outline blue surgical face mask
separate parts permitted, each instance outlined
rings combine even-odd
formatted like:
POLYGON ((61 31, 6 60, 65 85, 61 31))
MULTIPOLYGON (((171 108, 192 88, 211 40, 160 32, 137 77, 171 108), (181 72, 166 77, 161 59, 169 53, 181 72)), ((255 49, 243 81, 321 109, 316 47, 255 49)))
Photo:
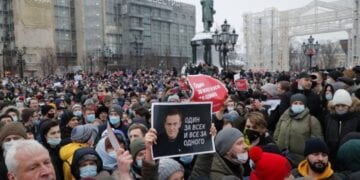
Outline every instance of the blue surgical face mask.
POLYGON ((58 146, 56 145, 60 144, 61 140, 61 138, 48 138, 47 143, 51 146, 58 146))
POLYGON ((91 114, 87 115, 87 119, 86 117, 88 123, 93 123, 95 120, 95 114, 91 114))
POLYGON ((73 113, 75 116, 80 117, 82 114, 82 112, 78 110, 76 111, 73 112, 73 113))
POLYGON ((138 167, 142 167, 143 160, 136 160, 136 163, 138 167))
POLYGON ((95 177, 97 174, 97 166, 95 165, 88 165, 84 167, 81 167, 80 170, 80 176, 81 178, 90 177, 95 177))
POLYGON ((108 153, 108 155, 115 159, 117 159, 117 155, 115 151, 112 151, 108 153))
POLYGON ((333 99, 333 95, 331 94, 326 94, 325 97, 327 101, 329 101, 333 99))
POLYGON ((120 117, 118 116, 109 116, 109 120, 112 125, 115 125, 119 123, 120 121, 120 117))
POLYGON ((294 112, 296 114, 298 114, 304 111, 305 110, 305 106, 303 105, 291 105, 291 109, 293 113, 294 112))
POLYGON ((180 157, 180 161, 184 163, 186 165, 191 163, 194 157, 193 155, 189 155, 187 156, 182 156, 180 157))

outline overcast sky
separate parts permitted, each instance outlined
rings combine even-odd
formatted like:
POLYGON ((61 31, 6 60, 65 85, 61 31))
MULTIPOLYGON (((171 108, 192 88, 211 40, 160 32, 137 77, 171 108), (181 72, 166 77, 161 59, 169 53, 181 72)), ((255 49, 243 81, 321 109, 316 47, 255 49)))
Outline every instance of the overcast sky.
MULTIPOLYGON (((213 27, 214 28, 219 28, 226 18, 230 25, 235 28, 242 38, 242 27, 243 29, 242 22, 242 15, 245 13, 253 12, 258 12, 262 11, 267 8, 275 7, 279 10, 286 10, 293 9, 305 6, 313 0, 214 0, 214 6, 216 13, 214 16, 215 21, 213 27)), ((196 31, 199 32, 203 30, 202 19, 202 12, 201 7, 200 0, 176 0, 178 1, 192 4, 196 6, 196 13, 197 19, 196 31)), ((346 34, 344 33, 338 33, 330 36, 335 36, 339 38, 343 38, 341 34, 346 34)), ((330 2, 335 0, 324 0, 322 1, 330 2)))

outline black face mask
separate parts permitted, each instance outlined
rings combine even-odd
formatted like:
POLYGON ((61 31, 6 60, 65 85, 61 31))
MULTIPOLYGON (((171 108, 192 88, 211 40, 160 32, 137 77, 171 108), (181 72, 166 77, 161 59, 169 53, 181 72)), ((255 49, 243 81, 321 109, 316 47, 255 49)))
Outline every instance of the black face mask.
POLYGON ((246 129, 245 133, 250 142, 251 143, 258 139, 260 137, 260 133, 254 130, 248 129, 246 129))
POLYGON ((52 114, 48 114, 47 116, 52 119, 53 118, 55 117, 55 114, 51 113, 52 114))
POLYGON ((327 163, 319 162, 312 163, 308 161, 309 163, 309 165, 312 171, 313 170, 315 172, 320 174, 324 172, 327 166, 327 163))

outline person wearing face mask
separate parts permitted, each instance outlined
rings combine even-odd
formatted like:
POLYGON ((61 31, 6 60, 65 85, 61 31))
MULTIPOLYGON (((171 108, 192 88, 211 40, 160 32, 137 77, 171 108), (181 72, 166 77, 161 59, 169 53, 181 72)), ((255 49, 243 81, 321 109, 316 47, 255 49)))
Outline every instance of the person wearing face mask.
POLYGON ((139 180, 142 178, 142 174, 141 172, 142 168, 142 164, 145 157, 145 142, 143 138, 139 138, 130 143, 130 151, 133 158, 133 163, 131 167, 131 171, 134 178, 135 179, 139 180))
POLYGON ((5 155, 8 150, 13 145, 15 141, 28 138, 27 137, 26 130, 24 126, 21 123, 17 122, 12 122, 5 124, 0 130, 0 146, 1 144, 0 153, 0 179, 7 179, 7 175, 8 171, 5 164, 5 155))
POLYGON ((41 111, 42 119, 41 118, 42 122, 44 120, 54 119, 55 118, 56 110, 54 107, 55 106, 47 105, 43 105, 45 106, 41 107, 41 111))
POLYGON ((63 162, 64 180, 69 180, 73 179, 71 172, 71 166, 72 162, 76 162, 78 161, 73 161, 74 153, 77 149, 84 147, 92 147, 95 141, 96 135, 97 137, 98 130, 95 126, 90 124, 85 124, 87 125, 79 125, 72 129, 71 136, 71 140, 72 142, 60 148, 60 157, 63 162))
POLYGON ((258 146, 262 148, 264 152, 280 153, 280 151, 272 137, 268 131, 266 127, 267 127, 267 123, 262 113, 256 112, 252 112, 247 115, 247 117, 244 129, 245 140, 249 146, 258 146))
POLYGON ((71 165, 71 172, 75 179, 78 180, 85 178, 95 178, 103 169, 102 161, 100 157, 96 151, 94 149, 86 147, 82 147, 75 151, 74 155, 73 162, 71 165))
POLYGON ((351 132, 360 132, 360 112, 359 114, 360 108, 360 100, 354 97, 352 98, 349 93, 345 89, 340 89, 335 92, 332 102, 330 100, 328 107, 330 112, 325 118, 326 125, 325 136, 326 142, 329 148, 330 148, 330 152, 329 157, 331 161, 335 160, 336 156, 339 146, 340 140, 345 137, 345 135, 351 132))
POLYGON ((21 121, 20 117, 20 113, 18 109, 14 106, 8 106, 4 107, 1 111, 1 114, 6 114, 11 116, 12 117, 12 121, 15 122, 21 121))
POLYGON ((240 179, 243 179, 243 169, 242 165, 248 161, 248 154, 247 150, 248 146, 245 142, 244 136, 239 129, 233 128, 225 128, 219 132, 215 137, 215 145, 216 153, 213 158, 211 166, 210 175, 210 179, 221 179, 228 176, 235 176, 240 179))
MULTIPOLYGON (((119 130, 125 134, 125 136, 127 140, 128 138, 126 133, 128 130, 128 126, 127 126, 123 123, 121 117, 122 119, 123 112, 120 106, 118 105, 113 105, 109 110, 109 116, 108 123, 110 123, 110 126, 115 129, 118 130, 119 130)), ((102 134, 105 130, 107 126, 107 123, 105 123, 99 126, 99 134, 102 134)))
MULTIPOLYGON (((95 149, 101 158, 103 163, 103 169, 109 173, 110 174, 114 174, 114 173, 117 169, 116 153, 110 142, 110 140, 108 136, 107 130, 105 130, 102 134, 101 138, 97 144, 95 149)), ((113 130, 115 136, 118 141, 119 144, 122 149, 127 149, 127 142, 125 141, 125 137, 123 133, 121 131, 117 130, 113 130)))
POLYGON ((61 138, 60 127, 57 121, 51 120, 50 121, 46 121, 40 125, 40 134, 43 146, 49 151, 50 157, 55 170, 56 178, 57 179, 63 179, 62 161, 61 160, 59 154, 61 138))
POLYGON ((310 74, 306 72, 301 72, 297 77, 296 82, 292 84, 291 89, 291 90, 287 92, 281 97, 281 101, 279 107, 279 113, 282 115, 291 105, 290 99, 292 95, 299 93, 303 94, 310 103, 307 106, 308 109, 311 115, 316 117, 319 120, 323 119, 322 114, 323 116, 322 110, 320 96, 316 94, 312 91, 312 78, 314 78, 315 77, 310 74))
POLYGON ((79 104, 75 104, 72 106, 72 110, 73 114, 79 118, 82 118, 82 106, 79 104))
POLYGON ((96 125, 101 124, 101 120, 97 119, 95 115, 95 110, 92 108, 85 108, 84 113, 84 124, 92 124, 96 125))
POLYGON ((329 154, 329 150, 324 141, 320 139, 316 138, 312 138, 308 140, 307 139, 304 151, 304 155, 306 158, 305 160, 301 161, 297 168, 293 169, 291 174, 296 178, 299 178, 304 177, 325 180, 338 180, 345 179, 345 176, 341 174, 335 173, 332 167, 332 165, 329 161, 328 154, 329 154))
MULTIPOLYGON (((311 137, 317 137, 323 139, 323 135, 321 125, 317 118, 309 114, 309 110, 307 107, 307 98, 301 93, 292 95, 290 100, 291 106, 284 112, 280 118, 275 130, 274 135, 274 139, 279 148, 283 151, 287 153, 292 162, 295 167, 304 159, 303 153, 305 146, 305 141, 311 137)), ((308 103, 313 103, 312 101, 308 103)))

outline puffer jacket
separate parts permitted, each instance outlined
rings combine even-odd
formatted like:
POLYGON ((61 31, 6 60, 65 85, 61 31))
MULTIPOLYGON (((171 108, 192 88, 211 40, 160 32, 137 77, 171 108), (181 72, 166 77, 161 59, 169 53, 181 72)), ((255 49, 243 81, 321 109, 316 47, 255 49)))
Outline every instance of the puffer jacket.
POLYGON ((60 148, 60 157, 63 162, 63 166, 64 180, 75 180, 71 172, 71 165, 73 158, 74 152, 78 149, 84 147, 88 147, 88 144, 84 143, 77 143, 73 142, 73 143, 68 144, 60 148))
POLYGON ((348 113, 341 115, 336 114, 335 109, 335 107, 331 101, 329 103, 328 108, 330 112, 330 114, 326 116, 325 120, 326 120, 325 140, 330 150, 330 160, 335 160, 337 152, 338 151, 341 139, 345 137, 348 133, 353 132, 360 132, 360 100, 354 97, 352 105, 349 110, 348 113))
POLYGON ((291 115, 291 111, 289 107, 283 114, 280 118, 275 131, 274 135, 274 139, 280 150, 288 150, 290 157, 293 161, 294 165, 298 165, 304 158, 303 152, 304 154, 305 143, 307 139, 314 137, 318 138, 323 139, 323 135, 320 123, 315 117, 310 115, 308 107, 302 113, 292 116, 291 115))

